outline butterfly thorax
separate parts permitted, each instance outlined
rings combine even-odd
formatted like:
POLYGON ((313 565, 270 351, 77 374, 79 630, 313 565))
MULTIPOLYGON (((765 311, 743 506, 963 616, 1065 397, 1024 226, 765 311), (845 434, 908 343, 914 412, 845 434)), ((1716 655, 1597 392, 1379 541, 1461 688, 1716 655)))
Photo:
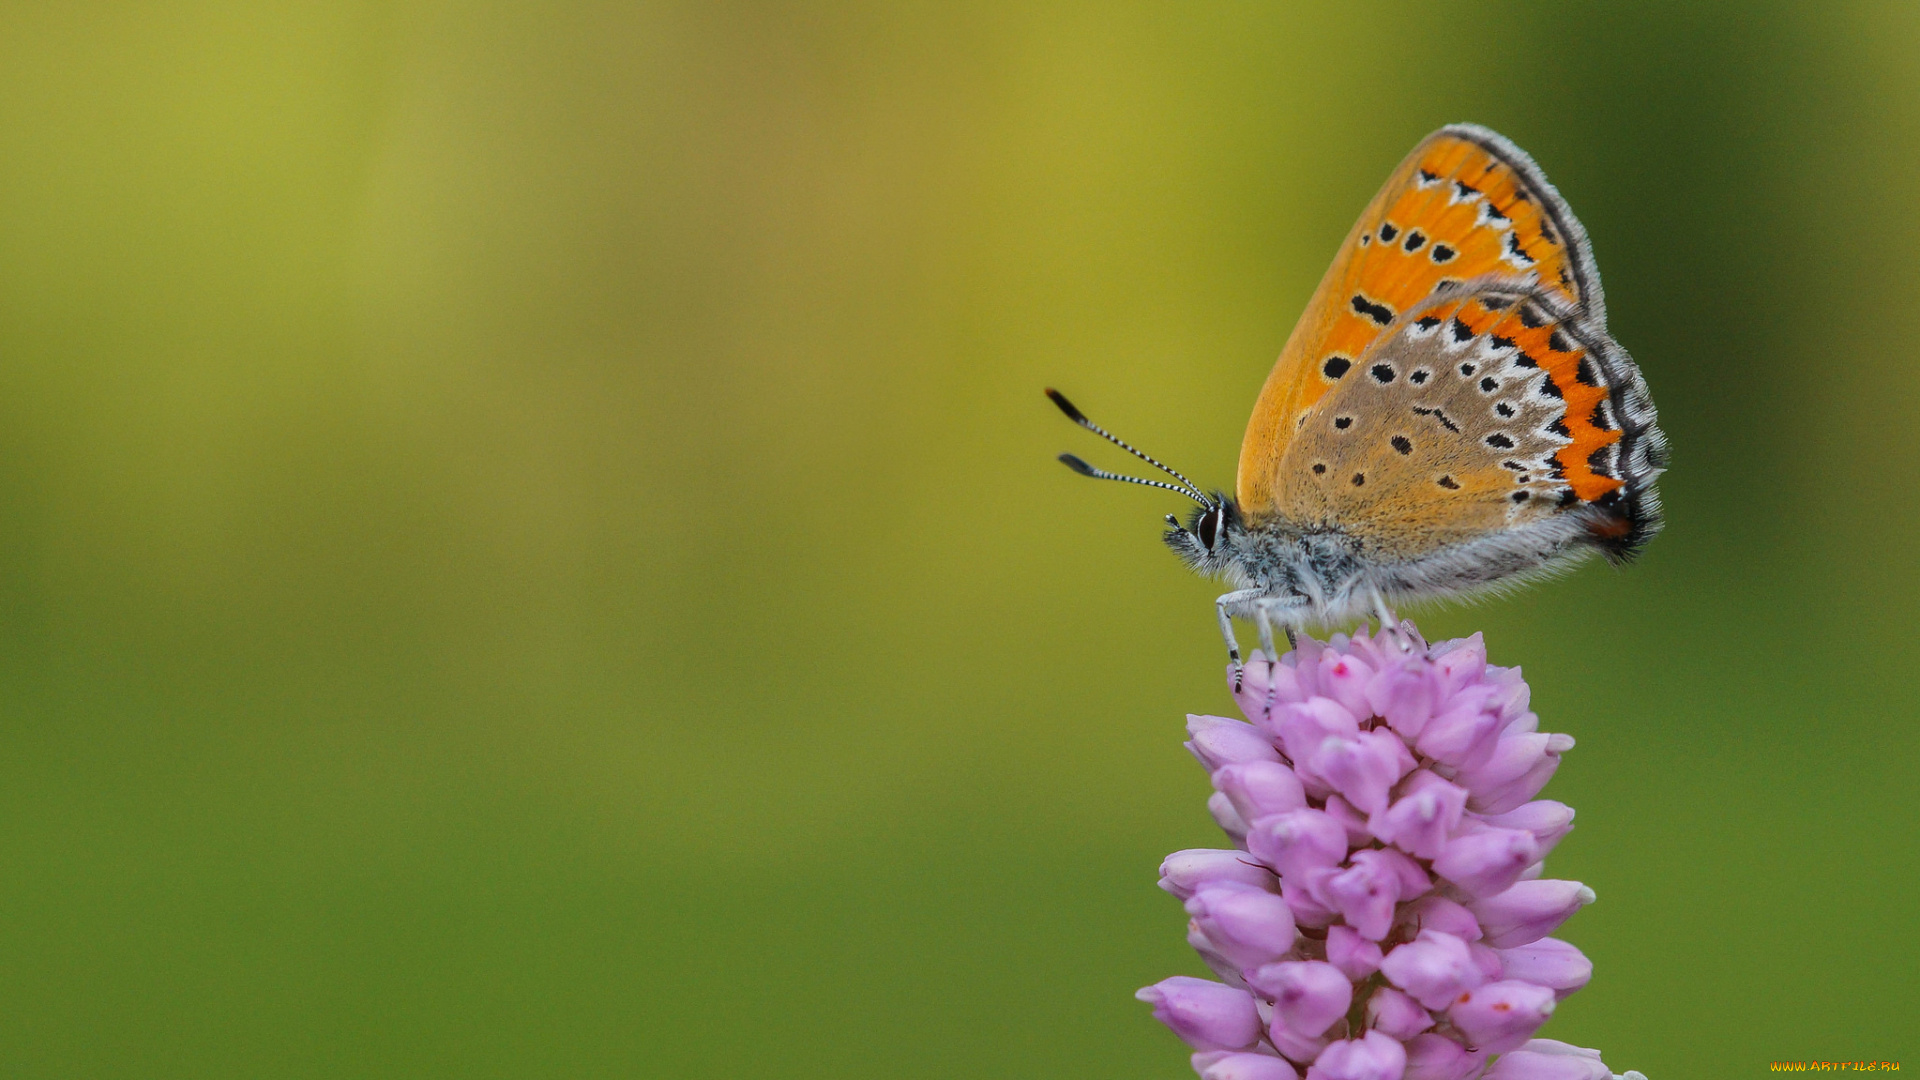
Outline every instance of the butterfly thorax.
POLYGON ((1223 579, 1239 590, 1254 590, 1298 610, 1299 622, 1321 623, 1365 608, 1370 569, 1362 541, 1335 525, 1297 523, 1276 515, 1249 522, 1234 501, 1222 499, 1212 513, 1220 520, 1212 531, 1204 526, 1209 510, 1197 507, 1186 529, 1169 529, 1164 540, 1194 571, 1223 579))

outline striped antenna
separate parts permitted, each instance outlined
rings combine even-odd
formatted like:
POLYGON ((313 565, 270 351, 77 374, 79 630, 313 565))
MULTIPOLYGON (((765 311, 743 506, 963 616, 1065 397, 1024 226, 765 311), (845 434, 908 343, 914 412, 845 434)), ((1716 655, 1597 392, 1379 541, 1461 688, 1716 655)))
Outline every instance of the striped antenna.
MULTIPOLYGON (((1074 455, 1065 453, 1058 456, 1058 460, 1076 473, 1096 479, 1109 480, 1138 484, 1173 491, 1194 498, 1192 493, 1181 487, 1161 481, 1118 474, 1097 468, 1074 455)), ((1213 504, 1203 499, 1196 499, 1205 507, 1211 509, 1213 504)))
POLYGON ((1063 413, 1076 423, 1180 481, 1183 486, 1179 487, 1161 482, 1123 476, 1097 469, 1071 455, 1061 455, 1060 460, 1078 473, 1096 478, 1126 481, 1178 491, 1192 498, 1203 506, 1211 507, 1215 504, 1191 481, 1182 474, 1129 444, 1091 421, 1056 389, 1046 388, 1045 393, 1063 413))

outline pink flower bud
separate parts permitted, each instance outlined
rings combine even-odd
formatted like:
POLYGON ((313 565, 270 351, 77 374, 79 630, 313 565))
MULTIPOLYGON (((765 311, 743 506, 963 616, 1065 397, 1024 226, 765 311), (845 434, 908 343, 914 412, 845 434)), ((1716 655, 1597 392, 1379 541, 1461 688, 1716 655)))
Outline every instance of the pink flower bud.
POLYGON ((1449 696, 1482 679, 1487 669, 1485 648, 1482 635, 1477 633, 1469 637, 1444 643, 1430 650, 1429 658, 1442 678, 1443 692, 1449 696))
POLYGON ((1355 865, 1366 863, 1376 864, 1379 869, 1392 873, 1397 883, 1397 892, 1400 900, 1408 900, 1422 895, 1432 888, 1432 879, 1410 855, 1392 848, 1360 850, 1352 855, 1350 861, 1355 865))
POLYGON ((1528 944, 1497 951, 1503 978, 1521 980, 1552 989, 1561 1000, 1586 985, 1592 974, 1592 964, 1577 948, 1566 942, 1552 938, 1543 938, 1528 944))
POLYGON ((1291 769, 1277 761, 1252 761, 1227 765, 1213 773, 1211 779, 1214 787, 1231 801, 1242 820, 1250 822, 1267 815, 1305 808, 1307 803, 1301 782, 1291 769))
POLYGON ((1277 1051, 1292 1062, 1311 1063, 1331 1041, 1325 1037, 1305 1037, 1294 1032, 1275 1017, 1268 1030, 1268 1038, 1277 1051))
POLYGON ((1475 941, 1468 944, 1469 954, 1476 966, 1481 972, 1486 982, 1497 981, 1508 976, 1499 952, 1482 942, 1475 941))
POLYGON ((1136 998, 1153 1005, 1155 1018, 1167 1026, 1179 1037, 1197 1049, 1240 1049, 1253 1045, 1259 1037, 1261 1026, 1253 997, 1245 991, 1206 980, 1182 976, 1176 976, 1137 991, 1136 998))
POLYGON ((1202 1080, 1299 1080, 1299 1072, 1285 1059, 1267 1054, 1236 1052, 1209 1051, 1193 1054, 1192 1065, 1202 1080))
POLYGON ((1577 882, 1547 879, 1519 882, 1496 896, 1478 900, 1467 906, 1483 928, 1486 942, 1493 948, 1504 949, 1526 944, 1548 935, 1576 911, 1596 898, 1592 890, 1577 882))
POLYGON ((1296 933, 1292 912, 1281 897, 1254 887, 1235 884, 1216 884, 1202 888, 1186 901, 1186 907, 1195 925, 1227 960, 1243 969, 1273 962, 1292 948, 1296 933))
POLYGON ((1534 1039, 1519 1048, 1502 1055, 1485 1075, 1485 1080, 1613 1080, 1613 1075, 1604 1064, 1598 1051, 1580 1048, 1556 1040, 1534 1039))
POLYGON ((1461 993, 1484 984, 1487 978, 1472 958, 1465 941, 1453 935, 1424 929, 1414 941, 1403 944, 1386 953, 1380 969, 1394 985, 1405 991, 1427 1009, 1440 1010, 1447 1008, 1461 993))
POLYGON ((1325 944, 1327 960, 1353 981, 1358 982, 1379 969, 1383 956, 1380 945, 1363 937, 1349 925, 1329 926, 1325 944))
POLYGON ((1237 850, 1203 849, 1188 849, 1168 855, 1160 867, 1160 888, 1185 901, 1204 885, 1226 882, 1234 882, 1274 892, 1278 891, 1278 882, 1270 871, 1245 852, 1237 850))
POLYGON ((1338 865, 1348 851, 1346 829, 1323 810, 1301 809, 1259 818, 1247 834, 1248 852, 1286 878, 1301 876, 1310 868, 1338 865))
POLYGON ((1498 740, 1501 724, 1498 712, 1486 706, 1491 693, 1486 688, 1480 687, 1462 692, 1450 705, 1427 724, 1415 745, 1420 754, 1457 769, 1468 767, 1490 757, 1498 740))
POLYGON ((1385 718, 1392 730, 1407 740, 1416 740, 1432 716, 1441 696, 1440 678, 1431 666, 1422 660, 1380 671, 1368 684, 1366 696, 1374 714, 1385 718))
POLYGON ((1492 754, 1472 767, 1461 768, 1455 778, 1457 782, 1473 791, 1495 788, 1509 783, 1528 772, 1547 752, 1552 736, 1540 732, 1514 735, 1505 735, 1497 740, 1492 754))
POLYGON ((1377 988, 1367 1002, 1367 1027, 1404 1041, 1432 1026, 1435 1020, 1410 995, 1390 987, 1377 988))
POLYGON ((1294 913, 1297 925, 1311 928, 1326 927, 1339 917, 1338 912, 1321 900, 1320 885, 1326 878, 1339 872, 1337 867, 1311 867, 1303 874, 1282 878, 1281 895, 1294 913))
POLYGON ((1345 1015, 1352 1003, 1353 986, 1350 980, 1332 964, 1318 961, 1285 961, 1264 966, 1247 974, 1248 983, 1256 991, 1274 1001, 1274 1025, 1283 1024, 1294 1033, 1309 1038, 1319 1038, 1337 1020, 1345 1015))
POLYGON ((1326 905, 1339 913, 1346 923, 1366 938, 1377 941, 1385 937, 1392 926, 1396 901, 1399 897, 1399 881, 1392 867, 1374 859, 1363 860, 1356 856, 1351 867, 1312 881, 1316 892, 1326 905))
MULTIPOLYGON (((1287 706, 1276 714, 1277 731, 1288 755, 1297 763, 1329 737, 1354 738, 1359 734, 1358 720, 1350 711, 1331 698, 1316 695, 1301 704, 1287 706)), ((1309 784, 1309 795, 1323 795, 1326 789, 1313 790, 1314 778, 1302 774, 1301 779, 1309 784)))
POLYGON ((1502 980, 1462 993, 1448 1010, 1449 1020, 1477 1047, 1496 1054, 1514 1050, 1527 1041, 1554 1011, 1557 1000, 1552 990, 1517 980, 1502 980))
POLYGON ((1453 935, 1465 941, 1479 941, 1483 935, 1482 929, 1472 913, 1456 902, 1437 896, 1427 896, 1402 908, 1396 919, 1396 925, 1407 928, 1414 936, 1424 930, 1433 930, 1453 935))
POLYGON ((1561 752, 1574 746, 1571 736, 1548 735, 1547 751, 1521 776, 1507 783, 1471 790, 1469 808, 1487 815, 1501 814, 1517 808, 1536 796, 1558 768, 1561 752))
POLYGON ((1484 897, 1501 893, 1518 881, 1523 871, 1539 859, 1538 844, 1531 832, 1515 829, 1489 828, 1452 839, 1433 861, 1433 871, 1472 897, 1484 897))
POLYGON ((1402 1080, 1407 1062, 1406 1050, 1401 1042, 1379 1031, 1370 1031, 1360 1039, 1333 1042, 1323 1051, 1308 1070, 1305 1080, 1402 1080))
POLYGON ((1367 827, 1367 818, 1337 794, 1329 794, 1326 799, 1325 810, 1345 827, 1350 848, 1361 848, 1370 846, 1372 837, 1367 827))
POLYGON ((1359 718, 1374 715, 1365 691, 1374 674, 1373 668, 1363 659, 1350 652, 1343 655, 1330 650, 1322 655, 1319 667, 1319 680, 1320 692, 1338 702, 1350 713, 1359 718))
POLYGON ((1480 1075, 1488 1055, 1484 1050, 1469 1051, 1457 1042, 1441 1035, 1429 1033, 1416 1036, 1407 1042, 1407 1067, 1401 1080, 1466 1080, 1480 1075))
POLYGON ((1486 823, 1495 827, 1526 829, 1535 835, 1542 858, 1572 829, 1575 814, 1572 808, 1553 800, 1535 800, 1502 814, 1484 816, 1486 823))
POLYGON ((1213 973, 1229 986, 1244 989, 1246 985, 1240 967, 1222 954, 1195 921, 1188 919, 1186 940, 1213 973))
POLYGON ((1239 684, 1234 696, 1243 714, 1263 727, 1269 723, 1273 713, 1283 706, 1304 701, 1309 694, 1303 688, 1293 667, 1257 658, 1246 663, 1240 675, 1239 684))
POLYGON ((1208 798, 1207 806, 1210 814, 1221 828, 1238 845, 1245 846, 1249 824, 1242 819, 1230 800, 1224 793, 1216 792, 1208 798))
POLYGON ((1258 760, 1279 761, 1280 755, 1267 736, 1250 724, 1225 718, 1202 715, 1189 715, 1187 728, 1191 739, 1185 744, 1210 774, 1225 765, 1237 762, 1258 760))
POLYGON ((1414 768, 1414 762, 1404 743, 1389 731, 1377 729, 1354 736, 1327 736, 1300 763, 1303 770, 1315 775, 1357 809, 1368 814, 1383 813, 1389 804, 1389 789, 1414 768))
POLYGON ((1445 780, 1428 770, 1422 769, 1411 773, 1400 785, 1400 797, 1385 811, 1370 818, 1368 828, 1371 835, 1424 859, 1434 859, 1459 824, 1468 796, 1466 789, 1445 780))

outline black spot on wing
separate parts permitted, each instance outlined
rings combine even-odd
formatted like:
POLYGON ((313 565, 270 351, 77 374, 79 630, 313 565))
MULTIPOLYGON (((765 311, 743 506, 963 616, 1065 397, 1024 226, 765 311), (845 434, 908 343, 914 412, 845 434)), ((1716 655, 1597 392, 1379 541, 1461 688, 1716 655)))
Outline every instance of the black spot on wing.
POLYGON ((1340 379, 1351 367, 1352 361, 1345 356, 1337 355, 1330 355, 1323 364, 1323 372, 1329 379, 1340 379))
POLYGON ((1511 361, 1514 367, 1527 369, 1538 368, 1538 362, 1531 356, 1521 349, 1511 361))
POLYGON ((1317 475, 1324 474, 1327 470, 1326 464, 1322 462, 1316 462, 1312 467, 1312 471, 1317 475))
POLYGON ((1480 190, 1464 183, 1456 180, 1453 185, 1455 192, 1455 201, 1471 199, 1481 194, 1480 190))
POLYGON ((1398 235, 1399 231, 1397 227, 1389 222, 1383 222, 1379 229, 1379 236, 1382 242, 1390 242, 1398 235))
POLYGON ((1416 369, 1408 377, 1410 383, 1414 385, 1424 385, 1430 377, 1430 372, 1425 369, 1416 369))
POLYGON ((1516 262, 1531 266, 1535 263, 1536 259, 1527 253, 1522 247, 1516 232, 1507 232, 1505 246, 1516 262))
POLYGON ((1393 309, 1385 305, 1370 300, 1362 294, 1355 294, 1351 299, 1350 303, 1355 312, 1370 319, 1381 326, 1389 325, 1394 317, 1393 309))
POLYGON ((1403 249, 1408 253, 1416 252, 1426 243, 1428 238, 1418 228, 1409 231, 1403 245, 1403 249))
POLYGON ((1465 342, 1470 340, 1475 336, 1473 330, 1456 316, 1452 321, 1452 332, 1455 342, 1465 342))
POLYGON ((1498 389, 1499 381, 1491 377, 1485 377, 1480 381, 1479 386, 1480 390, 1484 393, 1491 393, 1498 389))
POLYGON ((1515 298, 1502 296, 1484 296, 1478 301, 1481 305, 1489 310, 1498 311, 1511 307, 1515 298))
POLYGON ((1429 315, 1416 320, 1415 325, 1424 330, 1430 330, 1439 325, 1443 319, 1436 315, 1429 315))
POLYGON ((1399 453, 1403 455, 1407 455, 1411 453, 1413 448, 1410 440, 1405 435, 1396 435, 1390 441, 1391 446, 1399 453))
POLYGON ((1350 427, 1353 422, 1353 417, 1349 416, 1340 416, 1335 418, 1333 422, 1336 429, 1344 430, 1350 427))
POLYGON ((1559 328, 1555 328, 1549 335, 1549 347, 1554 351, 1566 353, 1574 352, 1578 347, 1569 340, 1559 328))
POLYGON ((1563 438, 1572 439, 1572 434, 1562 419, 1557 418, 1545 426, 1545 430, 1563 438))
POLYGON ((1505 434, 1496 432, 1487 436, 1484 441, 1488 446, 1496 448, 1509 449, 1515 445, 1511 438, 1505 434))
POLYGON ((1412 411, 1418 415, 1431 416, 1447 430, 1454 433, 1459 433, 1460 429, 1444 412, 1437 408, 1430 407, 1414 406, 1412 411))
POLYGON ((1358 487, 1364 485, 1366 479, 1364 473, 1357 472, 1352 475, 1351 481, 1352 485, 1358 487))
POLYGON ((1420 186, 1424 187, 1431 185, 1440 179, 1439 175, 1422 168, 1416 170, 1419 178, 1420 186))
POLYGON ((1591 387, 1600 387, 1602 383, 1596 367, 1592 362, 1590 357, 1583 356, 1580 360, 1576 372, 1576 378, 1581 384, 1591 387))
POLYGON ((1437 479, 1438 486, 1450 490, 1459 490, 1460 484, 1449 475, 1444 475, 1437 479))
POLYGON ((1503 418, 1511 418, 1516 415, 1516 411, 1513 406, 1505 402, 1495 404, 1494 411, 1503 418))
POLYGON ((1530 329, 1535 329, 1545 324, 1547 318, 1531 304, 1526 304, 1521 307, 1519 314, 1523 327, 1530 329))
POLYGON ((1429 258, 1436 264, 1444 264, 1454 259, 1458 254, 1457 250, 1445 243, 1437 243, 1430 249, 1429 258))
POLYGON ((1490 338, 1490 343, 1493 348, 1497 350, 1504 350, 1514 348, 1516 343, 1514 339, 1493 334, 1490 338))
POLYGON ((1520 490, 1512 493, 1510 497, 1513 502, 1518 503, 1523 503, 1529 500, 1530 495, 1528 491, 1520 490))
POLYGON ((1388 364, 1382 363, 1374 365, 1369 371, 1375 381, 1383 385, 1389 384, 1394 381, 1396 374, 1395 370, 1388 364))

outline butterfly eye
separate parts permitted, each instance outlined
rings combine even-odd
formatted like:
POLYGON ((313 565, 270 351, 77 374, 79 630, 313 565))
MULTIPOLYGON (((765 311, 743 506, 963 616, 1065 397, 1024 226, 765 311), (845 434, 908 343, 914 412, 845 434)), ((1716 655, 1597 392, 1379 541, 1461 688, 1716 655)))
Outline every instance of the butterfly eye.
POLYGON ((1221 511, 1217 508, 1210 508, 1203 513, 1197 525, 1197 530, 1199 538, 1204 547, 1210 552, 1214 550, 1218 537, 1221 511))

